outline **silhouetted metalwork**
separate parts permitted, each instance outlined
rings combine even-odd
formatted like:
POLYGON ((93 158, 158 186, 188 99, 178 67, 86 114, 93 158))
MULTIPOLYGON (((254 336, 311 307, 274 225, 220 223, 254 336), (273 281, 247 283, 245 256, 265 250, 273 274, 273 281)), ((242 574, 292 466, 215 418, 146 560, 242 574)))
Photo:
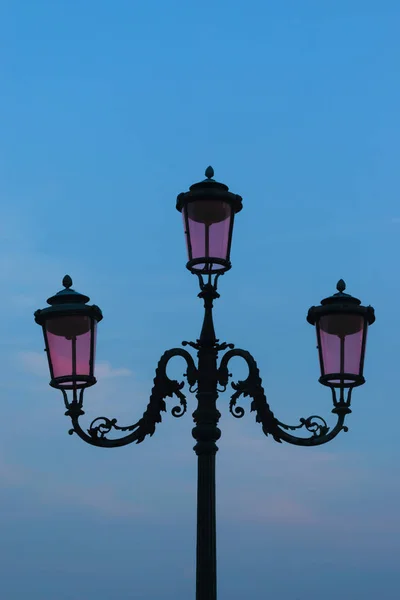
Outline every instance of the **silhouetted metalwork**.
POLYGON ((84 388, 80 390, 79 396, 75 393, 71 402, 68 401, 67 392, 62 389, 65 405, 67 410, 65 414, 71 418, 72 426, 68 433, 77 433, 79 437, 92 445, 106 447, 118 447, 133 443, 141 443, 147 435, 151 436, 155 433, 156 424, 162 422, 161 413, 167 411, 165 399, 175 396, 179 399, 179 405, 174 406, 171 411, 172 416, 179 418, 187 411, 187 403, 185 395, 181 391, 185 383, 169 379, 166 373, 168 362, 174 357, 180 356, 186 360, 187 366, 186 376, 190 387, 197 382, 197 370, 192 356, 185 349, 176 348, 165 352, 158 363, 154 384, 146 410, 141 419, 132 425, 124 426, 118 426, 116 418, 98 417, 93 420, 86 432, 79 425, 79 417, 83 415, 83 394, 84 388), (116 439, 111 439, 106 436, 113 430, 130 433, 126 436, 116 439))
POLYGON ((275 441, 301 446, 316 446, 330 441, 347 428, 343 423, 350 411, 352 389, 364 383, 363 371, 367 328, 375 319, 373 307, 362 307, 360 301, 346 293, 343 279, 337 283, 337 293, 321 302, 321 306, 309 308, 307 320, 316 327, 321 373, 320 382, 331 389, 336 423, 331 429, 323 418, 315 415, 300 419, 298 425, 287 425, 277 419, 268 404, 256 361, 248 351, 235 348, 233 344, 219 341, 216 337, 213 320, 213 303, 219 296, 217 289, 219 277, 231 267, 229 256, 234 214, 242 209, 242 199, 228 191, 228 187, 213 181, 214 171, 209 167, 206 172, 207 181, 191 186, 189 193, 178 195, 177 209, 184 212, 185 233, 187 237, 189 260, 187 267, 199 277, 200 296, 204 304, 203 326, 198 340, 181 342, 197 352, 197 364, 187 349, 177 348, 165 351, 157 366, 149 402, 143 416, 132 425, 119 425, 117 419, 102 416, 94 419, 86 430, 79 423, 83 414, 83 390, 95 383, 94 370, 95 332, 102 315, 99 307, 87 305, 89 298, 72 290, 72 279, 67 275, 63 281, 65 289, 47 300, 51 307, 35 312, 35 321, 42 325, 51 378, 50 385, 62 391, 67 415, 71 420, 70 434, 75 433, 84 441, 98 447, 118 447, 141 442, 148 436, 152 436, 167 409, 166 400, 176 398, 177 403, 171 407, 171 414, 179 419, 187 412, 187 399, 183 392, 184 382, 170 379, 167 374, 167 367, 171 358, 180 357, 186 362, 185 376, 191 393, 196 394, 197 406, 193 414, 194 426, 192 433, 196 442, 194 449, 198 457, 196 587, 196 600, 217 600, 215 486, 215 458, 218 448, 216 444, 221 435, 218 425, 221 414, 217 407, 217 399, 226 389, 232 376, 228 367, 232 358, 239 357, 245 361, 249 372, 245 380, 230 383, 233 390, 229 404, 229 411, 236 418, 242 418, 246 411, 238 402, 243 399, 250 399, 247 405, 266 436, 271 436, 275 441), (212 228, 224 222, 224 244, 217 246, 212 228), (291 433, 299 430, 311 435, 302 438, 291 433), (126 434, 121 437, 107 437, 114 432, 126 434), (209 254, 214 242, 214 253, 209 254))

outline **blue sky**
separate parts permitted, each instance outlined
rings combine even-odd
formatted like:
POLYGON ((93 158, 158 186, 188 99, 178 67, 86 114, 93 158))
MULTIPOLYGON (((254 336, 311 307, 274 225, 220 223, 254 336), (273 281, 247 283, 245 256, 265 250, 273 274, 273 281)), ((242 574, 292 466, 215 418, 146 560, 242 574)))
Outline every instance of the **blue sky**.
MULTIPOLYGON (((397 375, 400 353, 397 305, 400 293, 399 256, 400 211, 398 197, 400 6, 395 0, 304 0, 211 2, 100 0, 0 0, 0 229, 2 412, 0 443, 0 577, 5 600, 64 600, 108 600, 117 596, 139 600, 194 598, 196 460, 192 448, 190 413, 179 421, 166 414, 154 437, 137 446, 113 450, 95 449, 68 435, 61 394, 49 388, 40 330, 32 316, 59 287, 65 274, 105 312, 98 336, 98 385, 86 394, 87 419, 104 414, 130 424, 140 417, 147 403, 157 361, 164 350, 198 336, 202 315, 196 281, 187 270, 181 217, 174 208, 176 195, 201 178, 207 165, 214 165, 216 178, 244 197, 244 208, 236 220, 232 254, 233 269, 222 280, 215 316, 217 336, 251 351, 258 361, 270 403, 278 418, 290 423, 314 413, 331 418, 330 393, 319 385, 314 333, 304 318, 309 307, 334 291, 338 278, 345 278, 350 292, 376 308, 377 320, 370 331, 365 370, 367 385, 355 391, 349 431, 321 449, 291 448, 265 439, 252 414, 237 422, 228 414, 228 395, 220 397, 222 436, 217 457, 219 600, 279 598, 283 600, 334 600, 367 600, 396 597, 400 531, 397 424, 400 416, 397 375)), ((237 379, 245 372, 240 363, 233 365, 237 379)), ((183 366, 177 362, 171 373, 179 377, 183 366)))

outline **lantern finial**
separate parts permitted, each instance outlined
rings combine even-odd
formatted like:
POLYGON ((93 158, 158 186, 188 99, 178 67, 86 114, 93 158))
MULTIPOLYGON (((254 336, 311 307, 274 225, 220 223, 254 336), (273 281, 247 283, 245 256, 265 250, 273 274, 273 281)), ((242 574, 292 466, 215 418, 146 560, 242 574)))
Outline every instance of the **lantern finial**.
POLYGON ((337 289, 339 293, 343 293, 346 288, 346 285, 344 280, 342 279, 340 279, 337 284, 336 289, 337 289))
POLYGON ((208 179, 212 179, 214 175, 214 168, 213 170, 212 166, 208 166, 206 170, 205 171, 205 175, 208 179))
POLYGON ((70 289, 73 283, 71 278, 69 275, 65 275, 62 281, 62 284, 65 288, 70 289))

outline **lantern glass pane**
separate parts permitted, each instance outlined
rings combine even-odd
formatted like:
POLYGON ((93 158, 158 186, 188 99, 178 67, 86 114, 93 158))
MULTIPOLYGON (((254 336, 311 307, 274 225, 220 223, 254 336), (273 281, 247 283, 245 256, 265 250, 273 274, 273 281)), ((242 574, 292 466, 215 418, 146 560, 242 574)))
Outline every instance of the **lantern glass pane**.
MULTIPOLYGON (((322 316, 319 321, 320 338, 323 367, 323 374, 327 375, 335 373, 345 373, 355 375, 361 375, 362 365, 363 339, 365 322, 364 317, 356 314, 335 314, 322 316)), ((351 380, 344 379, 344 383, 351 383, 351 380)), ((332 383, 340 383, 339 380, 332 380, 332 383)))
MULTIPOLYGON (((49 352, 52 365, 54 378, 63 377, 71 378, 60 384, 66 386, 71 385, 75 382, 78 386, 86 383, 79 379, 79 375, 83 375, 87 376, 91 375, 91 318, 87 316, 75 316, 66 316, 50 319, 46 323, 46 330, 49 352)), ((94 334, 95 336, 97 322, 94 320, 94 334)))
MULTIPOLYGON (((230 233, 231 229, 232 209, 231 204, 218 200, 196 200, 187 204, 183 210, 184 223, 186 229, 186 214, 187 216, 188 230, 185 231, 187 240, 189 259, 214 258, 225 260, 229 260, 230 233)), ((212 262, 207 262, 207 269, 214 270, 223 269, 224 266, 212 262)), ((205 263, 200 263, 192 267, 200 271, 205 269, 205 263)))

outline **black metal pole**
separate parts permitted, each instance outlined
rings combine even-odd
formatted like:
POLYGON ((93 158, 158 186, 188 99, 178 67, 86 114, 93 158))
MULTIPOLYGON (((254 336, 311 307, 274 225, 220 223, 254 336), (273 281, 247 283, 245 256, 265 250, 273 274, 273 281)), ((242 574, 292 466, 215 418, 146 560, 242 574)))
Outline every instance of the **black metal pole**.
POLYGON ((193 415, 196 424, 192 433, 197 442, 194 448, 198 458, 197 518, 196 580, 196 600, 216 600, 217 596, 216 537, 216 505, 215 482, 215 459, 218 448, 216 443, 222 433, 217 426, 221 415, 216 406, 216 401, 218 397, 217 384, 217 360, 218 352, 212 317, 213 300, 219 296, 211 284, 206 284, 199 295, 204 301, 205 313, 203 325, 198 345, 198 390, 197 394, 198 406, 193 415))

